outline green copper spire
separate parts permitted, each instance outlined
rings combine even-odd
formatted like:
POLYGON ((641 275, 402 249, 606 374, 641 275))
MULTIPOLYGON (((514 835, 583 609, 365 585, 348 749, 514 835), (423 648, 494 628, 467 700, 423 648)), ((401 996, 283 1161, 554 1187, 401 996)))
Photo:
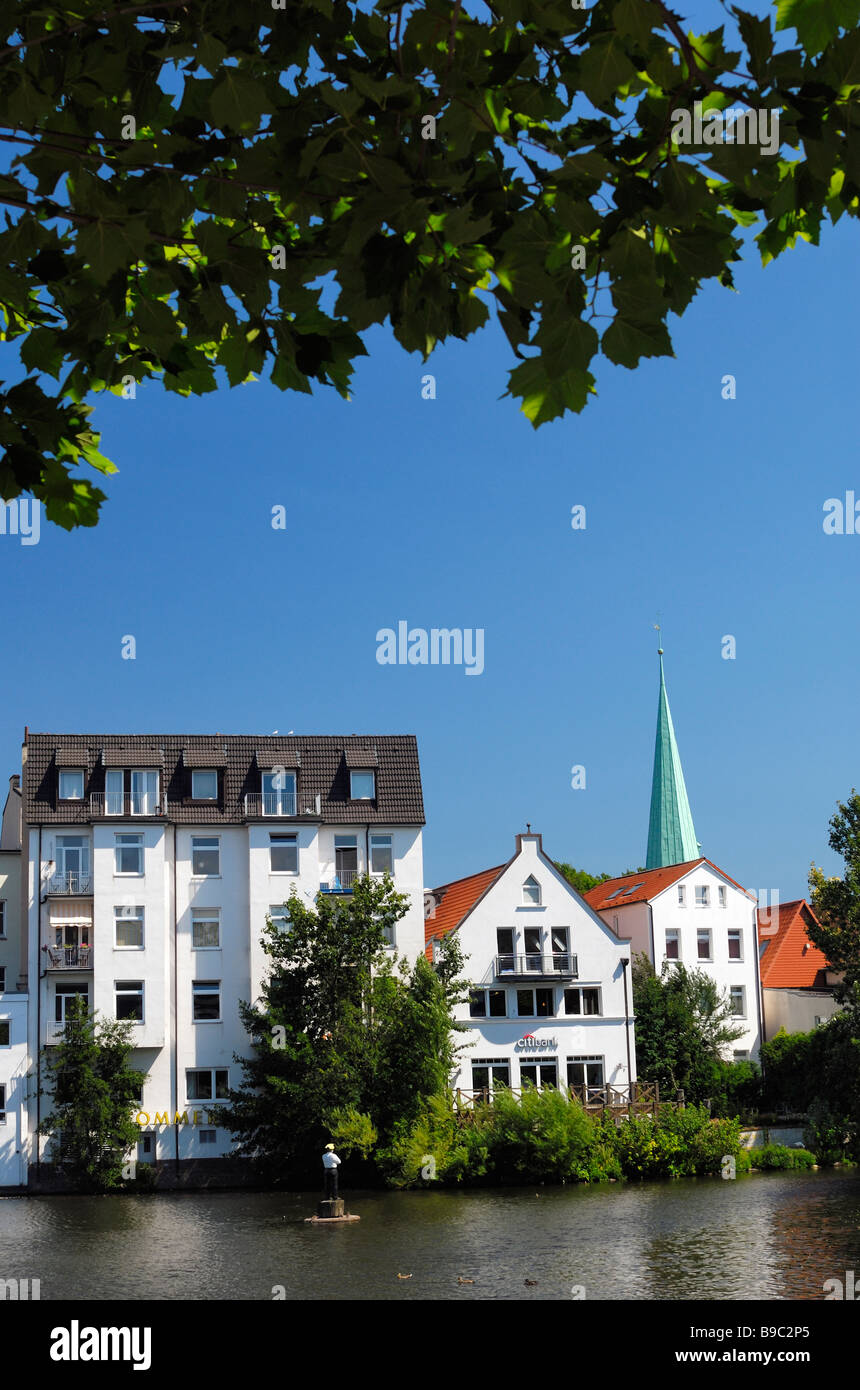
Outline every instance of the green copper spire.
POLYGON ((646 865, 648 869, 678 864, 698 858, 700 851, 696 837, 666 691, 662 649, 658 649, 660 658, 660 686, 646 865))

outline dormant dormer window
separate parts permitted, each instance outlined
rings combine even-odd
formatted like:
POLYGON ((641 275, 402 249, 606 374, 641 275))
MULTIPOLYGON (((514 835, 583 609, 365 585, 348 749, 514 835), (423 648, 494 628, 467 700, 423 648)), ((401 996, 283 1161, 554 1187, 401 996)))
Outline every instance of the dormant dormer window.
POLYGON ((541 887, 535 877, 530 875, 525 881, 523 885, 523 904, 529 906, 539 906, 541 903, 541 887))
POLYGON ((350 775, 350 799, 355 800, 373 800, 375 796, 375 772, 371 770, 351 770, 350 775))
POLYGON ((62 769, 59 773, 59 801, 82 801, 84 794, 84 782, 85 774, 82 769, 62 769))
POLYGON ((191 777, 192 799, 197 800, 217 801, 218 795, 218 775, 217 770, 211 769, 192 770, 191 777))

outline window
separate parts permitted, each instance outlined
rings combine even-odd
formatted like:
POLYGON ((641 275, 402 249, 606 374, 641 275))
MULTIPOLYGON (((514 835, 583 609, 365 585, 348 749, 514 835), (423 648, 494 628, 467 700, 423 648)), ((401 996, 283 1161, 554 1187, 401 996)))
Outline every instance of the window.
POLYGON ((115 906, 114 910, 115 920, 115 947, 120 949, 143 948, 144 944, 144 906, 115 906))
POLYGON ((146 1133, 141 1136, 141 1154, 147 1157, 151 1156, 153 1152, 153 1135, 150 1133, 146 1133))
POLYGON ((66 801, 83 799, 84 791, 84 779, 85 775, 83 770, 61 770, 59 774, 59 799, 66 801))
POLYGON ((192 949, 212 949, 220 947, 220 909, 192 909, 191 915, 192 927, 192 949))
POLYGON ((746 1016, 745 1003, 745 988, 742 986, 732 986, 729 990, 732 1016, 742 1018, 746 1016))
POLYGON ((192 770, 191 778, 192 786, 192 800, 217 800, 218 794, 218 775, 217 770, 192 770))
POLYGON ((599 988, 593 987, 587 987, 579 988, 575 987, 564 989, 564 1011, 566 1015, 597 1015, 601 1013, 599 988))
POLYGON ((728 958, 731 960, 742 960, 742 934, 740 929, 729 929, 728 934, 728 958))
POLYGON ((553 969, 560 971, 567 971, 570 967, 568 928, 552 928, 550 935, 551 946, 553 961, 553 969))
POLYGON ((288 905, 270 905, 269 911, 269 915, 276 929, 280 931, 288 931, 290 924, 290 915, 288 905))
POLYGON ((695 888, 695 903, 696 907, 709 907, 709 885, 697 885, 695 888))
POLYGON ((68 1012, 73 1001, 80 997, 88 1007, 88 984, 57 984, 55 998, 55 1022, 64 1024, 69 1016, 68 1012))
POLYGON ((554 991, 550 988, 539 988, 535 990, 529 989, 517 989, 517 1012, 519 1017, 554 1017, 554 991))
POLYGON ((375 796, 375 773, 371 771, 351 771, 350 776, 350 797, 354 800, 372 800, 375 796))
POLYGON ((733 1060, 738 1061, 747 1060, 749 1056, 748 1050, 735 1050, 733 1053, 733 1060))
POLYGON ((498 1087, 510 1087, 510 1064, 507 1058, 497 1058, 493 1059, 473 1059, 471 1064, 472 1084, 473 1089, 490 1092, 498 1087))
POLYGON ((357 875, 358 870, 357 853, 357 841, 355 836, 345 835, 335 835, 335 856, 336 886, 346 889, 351 888, 357 875))
POLYGON ((143 981, 117 981, 115 985, 116 1001, 115 1015, 117 1019, 128 1019, 138 1022, 143 1022, 143 981))
POLYGON ((131 770, 131 815, 152 815, 157 813, 159 775, 157 771, 141 770, 131 770))
POLYGON ((124 808, 124 771, 112 769, 105 772, 105 815, 122 815, 124 808))
POLYGON ((298 834, 274 834, 269 835, 270 847, 270 871, 274 873, 298 873, 298 834))
POLYGON ((5 1125, 6 1123, 6 1113, 5 1098, 6 1090, 5 1085, 0 1085, 0 1124, 5 1125))
POLYGON ((513 973, 515 968, 514 943, 514 933, 512 928, 499 928, 497 932, 497 949, 498 953, 497 964, 497 974, 513 973))
POLYGON ((709 929, 699 929, 697 932, 697 956, 699 960, 707 961, 711 960, 711 933, 709 929))
POLYGON ((542 963, 541 954, 541 933, 539 928, 526 928, 523 932, 525 956, 525 970, 540 971, 542 963))
POLYGON ((370 835, 370 869, 372 874, 382 874, 386 873, 393 874, 392 835, 370 835))
POLYGON ((56 837, 56 864, 57 872, 73 880, 88 876, 90 871, 90 857, 89 842, 86 837, 70 835, 56 837))
POLYGON ((228 1099, 229 1091, 229 1078, 228 1069, 205 1068, 186 1071, 186 1098, 191 1101, 224 1100, 228 1099))
POLYGON ((814 1018, 814 1026, 817 1027, 823 1022, 823 1017, 816 1015, 814 1018))
POLYGON ((677 890, 677 896, 678 906, 682 908, 686 906, 686 886, 680 883, 677 890))
POLYGON ((558 1087, 558 1073, 557 1062, 554 1058, 537 1062, 520 1064, 520 1081, 522 1086, 530 1085, 540 1088, 547 1086, 558 1087))
POLYGON ((567 1080, 568 1086, 602 1087, 604 1083, 604 1059, 599 1056, 576 1056, 567 1058, 567 1080))
POLYGON ((143 875, 144 869, 143 834, 123 833, 115 835, 115 874, 143 875))
POLYGON ((220 1021, 220 981, 203 980, 193 981, 192 988, 193 1021, 220 1021))
POLYGON ((218 838, 192 837, 192 876, 220 876, 220 842, 218 838))
POLYGON ((726 908, 727 904, 727 889, 725 885, 718 885, 718 900, 720 908, 726 908))
POLYGON ((296 814, 296 778, 294 772, 279 771, 262 773, 263 814, 281 816, 296 814))
POLYGON ((11 1042, 10 1033, 10 1021, 7 1019, 0 1019, 0 1047, 4 1048, 9 1047, 11 1042))
POLYGON ((199 1136, 201 1145, 215 1144, 216 1140, 216 1129, 201 1129, 199 1132, 199 1136))
POLYGON ((6 900, 0 900, 0 938, 6 938, 6 900))
POLYGON ((471 1017, 499 1017, 503 1018, 507 1017, 506 1000, 506 991, 502 989, 475 989, 470 992, 469 1004, 471 1017))
POLYGON ((523 904, 533 906, 541 904, 541 887, 535 877, 530 875, 525 881, 523 885, 523 904))
POLYGON ((4 993, 6 986, 6 966, 0 966, 0 994, 4 993))
POLYGON ((88 962, 84 958, 76 959, 79 948, 90 948, 90 922, 69 922, 61 923, 53 923, 55 942, 55 947, 74 953, 65 963, 69 965, 81 965, 88 966, 88 962))
POLYGON ((665 948, 665 954, 667 959, 672 960, 680 960, 680 933, 679 929, 667 929, 665 935, 666 939, 665 948))

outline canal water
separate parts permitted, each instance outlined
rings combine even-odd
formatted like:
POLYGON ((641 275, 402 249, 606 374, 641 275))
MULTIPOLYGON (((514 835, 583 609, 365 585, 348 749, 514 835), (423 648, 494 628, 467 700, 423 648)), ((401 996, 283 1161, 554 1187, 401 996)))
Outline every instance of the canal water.
POLYGON ((40 1278, 42 1299, 271 1300, 279 1287, 287 1299, 494 1299, 566 1300, 580 1287, 586 1299, 637 1300, 823 1299, 823 1281, 860 1268, 860 1176, 846 1170, 824 1172, 756 1174, 729 1181, 710 1179, 596 1187, 544 1187, 497 1190, 345 1193, 348 1206, 362 1221, 326 1229, 303 1222, 316 1209, 313 1194, 190 1193, 143 1196, 0 1198, 0 1278, 40 1278))

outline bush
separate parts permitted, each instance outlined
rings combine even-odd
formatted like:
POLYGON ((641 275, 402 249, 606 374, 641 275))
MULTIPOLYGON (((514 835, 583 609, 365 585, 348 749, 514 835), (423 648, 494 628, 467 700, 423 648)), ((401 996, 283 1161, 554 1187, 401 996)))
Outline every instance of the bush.
POLYGON ((816 1155, 805 1149, 793 1149, 783 1145, 770 1144, 747 1151, 752 1168, 764 1170, 799 1170, 812 1168, 816 1163, 816 1155))
POLYGON ((663 1108, 657 1118, 642 1116, 623 1120, 618 1128, 618 1155, 624 1175, 629 1178, 699 1176, 719 1174, 725 1155, 737 1156, 740 1151, 739 1131, 740 1123, 737 1119, 711 1119, 706 1107, 688 1106, 683 1109, 663 1108))
POLYGON ((810 1108, 807 1126, 804 1130, 804 1144, 813 1151, 819 1163, 828 1166, 845 1159, 849 1133, 849 1121, 847 1117, 832 1110, 826 1101, 817 1100, 810 1108))

